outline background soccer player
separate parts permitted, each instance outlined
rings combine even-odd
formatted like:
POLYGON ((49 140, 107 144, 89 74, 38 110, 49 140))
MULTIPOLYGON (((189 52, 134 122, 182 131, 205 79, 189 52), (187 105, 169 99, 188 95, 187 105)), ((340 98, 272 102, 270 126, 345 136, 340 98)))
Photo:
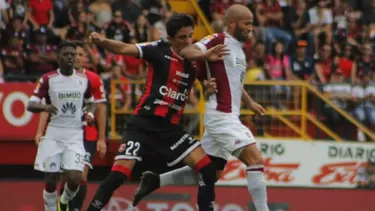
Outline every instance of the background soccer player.
MULTIPOLYGON (((248 189, 253 199, 257 211, 268 211, 266 185, 263 171, 264 169, 264 162, 261 154, 255 144, 255 140, 251 132, 247 127, 243 125, 239 119, 241 100, 253 111, 258 115, 263 115, 265 111, 263 107, 252 100, 243 87, 243 81, 246 70, 246 60, 245 55, 242 49, 242 43, 248 40, 253 28, 253 16, 249 9, 242 5, 235 4, 228 8, 225 15, 226 32, 208 36, 195 44, 186 48, 181 51, 181 55, 185 58, 191 60, 205 60, 205 52, 213 46, 226 44, 226 47, 229 51, 229 55, 225 55, 222 61, 218 61, 214 63, 207 61, 207 73, 208 77, 215 77, 217 82, 217 90, 219 91, 211 96, 206 104, 204 123, 205 127, 205 132, 202 138, 202 147, 214 163, 217 169, 217 180, 220 178, 221 172, 224 168, 227 161, 232 155, 240 159, 247 167, 247 180, 248 189)), ((188 184, 194 184, 197 180, 192 176, 190 167, 186 167, 167 173, 163 174, 159 177, 150 172, 144 174, 140 187, 134 197, 134 204, 137 204, 140 199, 154 190, 159 186, 181 183, 188 184)))
MULTIPOLYGON (((87 125, 85 127, 85 133, 84 146, 86 151, 84 161, 85 165, 84 170, 82 175, 82 179, 79 191, 69 205, 70 210, 81 210, 87 191, 87 180, 89 169, 93 169, 92 162, 97 150, 101 155, 99 156, 103 158, 106 152, 105 132, 106 124, 106 98, 105 92, 101 78, 95 73, 83 68, 85 53, 82 42, 74 42, 77 46, 74 66, 75 70, 79 73, 85 74, 90 82, 95 103, 96 103, 95 116, 96 124, 91 126, 87 125)), ((36 137, 35 138, 35 142, 38 146, 43 135, 48 121, 49 114, 43 111, 40 116, 39 124, 36 137)), ((61 174, 59 179, 61 184, 60 193, 62 193, 64 185, 66 181, 65 174, 61 174)))
POLYGON ((61 167, 65 171, 67 182, 64 187, 64 191, 59 201, 59 209, 63 211, 67 209, 67 204, 78 192, 84 166, 84 158, 85 152, 83 144, 83 139, 82 120, 84 103, 86 103, 87 113, 86 119, 89 124, 93 124, 93 112, 95 109, 90 83, 86 76, 76 72, 73 67, 76 54, 76 45, 71 42, 64 42, 57 48, 57 58, 60 68, 55 71, 43 75, 34 91, 34 95, 30 99, 26 110, 34 113, 47 112, 50 116, 45 134, 39 144, 34 168, 45 173, 45 187, 43 193, 44 202, 46 211, 57 211, 57 195, 56 190, 58 174, 61 167), (40 102, 45 98, 46 104, 40 102))
MULTIPOLYGON (((202 177, 202 182, 199 187, 198 204, 200 210, 213 211, 215 174, 215 169, 210 160, 203 151, 198 141, 184 131, 179 123, 189 93, 197 75, 195 64, 179 57, 180 50, 192 43, 194 22, 190 16, 181 14, 172 15, 167 23, 168 42, 162 40, 150 43, 136 44, 129 44, 107 39, 96 33, 90 35, 91 41, 113 53, 127 55, 144 58, 152 67, 148 72, 145 91, 128 123, 127 128, 110 174, 100 185, 87 211, 100 211, 110 199, 113 193, 125 180, 129 178, 137 160, 141 161, 147 147, 157 151, 170 167, 182 162, 192 167, 202 177)), ((221 53, 222 46, 211 48, 206 53, 206 58, 217 58, 221 53)))

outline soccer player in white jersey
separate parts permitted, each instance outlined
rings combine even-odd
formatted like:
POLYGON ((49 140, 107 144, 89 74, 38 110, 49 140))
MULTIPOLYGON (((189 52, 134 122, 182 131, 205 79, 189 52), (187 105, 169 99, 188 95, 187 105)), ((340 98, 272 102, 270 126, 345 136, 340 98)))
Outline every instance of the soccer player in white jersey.
POLYGON ((77 73, 73 67, 76 53, 76 45, 71 42, 64 42, 57 48, 57 59, 60 68, 56 70, 43 75, 36 87, 33 94, 28 103, 27 110, 34 113, 47 112, 51 115, 44 137, 42 137, 39 145, 34 168, 45 173, 45 187, 43 193, 44 202, 46 211, 57 211, 57 194, 56 190, 58 175, 61 168, 65 170, 67 181, 59 201, 59 210, 64 211, 68 209, 67 204, 75 195, 78 191, 84 166, 84 160, 85 150, 83 144, 83 130, 82 123, 84 101, 86 104, 86 109, 88 113, 86 119, 89 124, 93 124, 94 100, 91 91, 91 86, 87 77, 83 74, 77 73), (46 104, 40 103, 44 97, 46 104))
MULTIPOLYGON (((219 179, 227 161, 231 155, 235 156, 245 164, 248 177, 247 181, 248 189, 253 199, 257 211, 268 211, 267 200, 266 185, 263 171, 264 169, 264 162, 261 154, 255 144, 255 140, 249 129, 243 125, 239 119, 241 99, 247 107, 253 111, 258 115, 263 115, 265 111, 263 107, 252 100, 243 87, 243 81, 246 70, 246 60, 245 55, 242 49, 242 43, 248 40, 253 28, 253 16, 249 9, 241 5, 236 4, 227 9, 225 16, 226 32, 217 34, 210 35, 195 44, 184 49, 180 52, 184 58, 191 60, 202 60, 205 51, 213 46, 220 45, 225 45, 228 50, 228 55, 224 55, 222 60, 214 62, 206 61, 206 65, 208 77, 216 78, 217 86, 217 93, 211 95, 206 105, 204 122, 205 130, 201 143, 203 148, 217 168, 217 179, 219 179)), ((151 172, 144 172, 141 184, 134 197, 133 205, 136 205, 140 199, 159 187, 178 184, 195 184, 198 180, 192 175, 192 171, 189 167, 185 167, 160 175, 156 175, 151 172)))

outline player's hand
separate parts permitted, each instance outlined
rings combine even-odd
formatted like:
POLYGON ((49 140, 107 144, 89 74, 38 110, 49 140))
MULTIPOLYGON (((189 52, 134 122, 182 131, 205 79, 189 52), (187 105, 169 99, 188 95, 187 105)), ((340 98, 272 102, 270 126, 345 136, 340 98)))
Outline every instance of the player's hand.
POLYGON ((44 134, 37 133, 34 139, 34 141, 37 147, 38 146, 39 146, 41 139, 41 138, 43 135, 44 134))
POLYGON ((45 105, 45 112, 46 112, 52 115, 57 115, 58 111, 58 110, 55 106, 51 105, 45 105))
POLYGON ((92 32, 89 36, 89 40, 91 43, 96 44, 100 43, 105 39, 104 36, 96 32, 92 32))
POLYGON ((223 58, 225 55, 229 55, 229 48, 228 50, 226 45, 219 44, 221 45, 217 45, 209 49, 205 52, 205 56, 207 60, 212 61, 216 61, 223 60, 223 58))
POLYGON ((99 152, 100 158, 102 158, 103 159, 107 151, 107 146, 105 140, 98 140, 97 143, 97 151, 99 152))
POLYGON ((204 88, 207 94, 210 95, 218 92, 217 89, 216 79, 214 78, 212 78, 208 80, 204 80, 203 83, 204 88))
POLYGON ((248 105, 248 108, 253 111, 256 115, 257 116, 264 116, 264 115, 266 111, 263 107, 263 106, 253 101, 249 104, 251 105, 248 105))

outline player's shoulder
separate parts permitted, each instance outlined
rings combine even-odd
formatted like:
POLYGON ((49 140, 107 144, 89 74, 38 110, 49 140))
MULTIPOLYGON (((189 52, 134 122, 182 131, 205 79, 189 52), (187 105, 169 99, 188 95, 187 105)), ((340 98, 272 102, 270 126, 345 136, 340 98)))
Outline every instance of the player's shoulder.
POLYGON ((86 75, 86 76, 90 82, 96 82, 101 81, 101 80, 100 76, 96 73, 92 71, 85 69, 84 72, 86 75))
POLYGON ((137 44, 138 46, 143 47, 147 46, 159 48, 169 48, 170 46, 170 42, 169 44, 168 40, 164 39, 160 39, 155 41, 150 42, 146 42, 137 44))
POLYGON ((44 81, 48 81, 49 80, 52 78, 58 77, 59 75, 59 73, 55 70, 53 71, 51 71, 44 74, 42 76, 40 79, 44 81))
POLYGON ((204 44, 206 44, 210 42, 224 42, 225 38, 227 37, 225 33, 214 33, 216 34, 207 35, 206 37, 202 38, 200 42, 204 44))

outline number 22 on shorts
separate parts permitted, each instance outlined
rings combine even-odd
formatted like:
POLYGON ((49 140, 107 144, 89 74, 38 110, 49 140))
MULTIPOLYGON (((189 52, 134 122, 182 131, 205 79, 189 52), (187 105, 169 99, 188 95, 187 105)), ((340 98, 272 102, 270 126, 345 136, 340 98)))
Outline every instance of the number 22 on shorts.
POLYGON ((121 144, 118 151, 121 153, 122 152, 124 152, 125 155, 132 156, 137 156, 137 154, 140 148, 140 144, 141 143, 132 141, 128 141, 125 143, 121 144))

